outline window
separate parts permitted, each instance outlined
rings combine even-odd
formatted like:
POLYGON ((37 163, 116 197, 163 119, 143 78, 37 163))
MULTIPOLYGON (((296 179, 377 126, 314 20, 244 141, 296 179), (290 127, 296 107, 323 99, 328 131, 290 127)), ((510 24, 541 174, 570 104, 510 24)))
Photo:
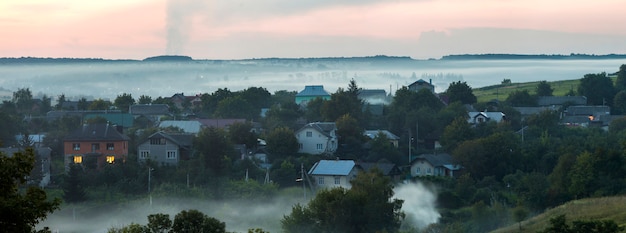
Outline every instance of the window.
POLYGON ((319 143, 321 144, 317 144, 316 147, 317 150, 323 150, 323 144, 319 143))
POLYGON ((431 174, 431 168, 428 168, 427 171, 428 174, 431 174))
POLYGON ((98 143, 92 143, 91 147, 91 151, 94 152, 100 150, 100 144, 98 143))
POLYGON ((79 164, 82 163, 82 156, 78 155, 76 156, 74 156, 73 160, 75 164, 79 164))
POLYGON ((167 151, 167 159, 176 159, 176 151, 167 151))
POLYGON ((310 131, 306 132, 306 137, 312 137, 312 133, 313 132, 310 131))
POLYGON ((142 159, 148 159, 149 157, 149 151, 145 150, 143 150, 139 152, 139 158, 142 159))
POLYGON ((73 150, 78 151, 80 150, 80 143, 74 143, 72 144, 73 150))
POLYGON ((340 177, 334 177, 334 182, 336 185, 340 185, 340 177))
POLYGON ((420 167, 416 167, 415 173, 418 174, 420 174, 420 167))
POLYGON ((166 143, 166 142, 165 138, 154 138, 150 139, 150 144, 155 145, 165 145, 166 143))
POLYGON ((107 143, 107 150, 114 150, 114 143, 107 143))
POLYGON ((301 143, 299 143, 299 149, 303 149, 303 144, 301 143))
POLYGON ((115 156, 111 155, 110 155, 106 157, 106 162, 110 164, 113 164, 115 159, 115 156))
POLYGON ((324 183, 324 177, 319 177, 318 180, 318 184, 323 185, 324 183))

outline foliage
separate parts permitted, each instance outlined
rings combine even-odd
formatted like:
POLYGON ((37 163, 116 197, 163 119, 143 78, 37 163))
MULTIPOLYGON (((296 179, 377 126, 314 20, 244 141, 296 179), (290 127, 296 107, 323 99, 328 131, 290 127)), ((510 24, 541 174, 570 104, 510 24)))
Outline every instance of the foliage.
POLYGON ((615 83, 615 87, 617 91, 626 90, 626 64, 622 64, 619 68, 619 70, 617 74, 617 78, 615 83))
POLYGON ((607 105, 612 106, 612 101, 614 97, 615 93, 613 82, 605 73, 599 73, 597 74, 585 74, 583 78, 581 78, 580 83, 578 87, 578 94, 587 97, 587 105, 607 105))
POLYGON ((321 97, 318 97, 314 99, 309 101, 308 101, 306 106, 305 113, 305 117, 308 123, 309 122, 319 122, 324 121, 324 117, 322 114, 322 109, 326 104, 327 100, 322 99, 321 97))
POLYGON ((147 226, 150 230, 153 233, 165 233, 169 231, 172 226, 172 222, 170 219, 168 214, 156 213, 158 214, 151 214, 147 216, 148 220, 148 222, 147 226))
POLYGON ((445 127, 441 140, 442 145, 446 151, 454 151, 458 145, 465 141, 469 140, 473 138, 474 134, 470 126, 465 117, 458 117, 450 124, 445 127))
POLYGON ((613 109, 612 107, 613 114, 626 114, 626 89, 620 91, 614 96, 613 101, 613 109))
POLYGON ((554 90, 547 81, 543 80, 538 83, 536 89, 536 95, 539 96, 552 96, 554 90))
POLYGON ((288 103, 277 104, 272 106, 266 113, 266 115, 263 121, 265 128, 270 131, 276 128, 281 127, 288 127, 295 130, 297 124, 297 120, 303 115, 303 113, 299 105, 293 102, 286 102, 288 103))
POLYGON ((129 112, 129 107, 134 104, 135 104, 135 101, 131 94, 125 93, 122 94, 117 96, 113 103, 113 105, 123 112, 129 112))
POLYGON ((510 103, 512 106, 519 107, 532 107, 537 105, 537 101, 536 97, 532 96, 531 96, 527 90, 517 90, 512 93, 507 97, 506 102, 510 103))
POLYGON ((228 132, 229 136, 233 143, 238 144, 245 144, 247 148, 251 148, 255 147, 257 143, 257 139, 256 134, 252 132, 252 123, 248 122, 243 123, 237 122, 230 125, 228 132))
POLYGON ((86 196, 85 187, 81 178, 81 177, 85 176, 81 166, 76 164, 71 163, 69 166, 69 171, 66 176, 63 185, 63 189, 64 193, 63 198, 66 202, 70 203, 79 202, 86 200, 86 196))
POLYGON ((152 102, 152 97, 145 95, 141 95, 137 101, 137 104, 151 104, 152 102))
POLYGON ((35 151, 31 148, 27 148, 25 151, 17 152, 10 156, 0 152, 0 187, 2 191, 0 194, 0 230, 8 232, 33 232, 37 223, 46 218, 47 214, 51 213, 59 207, 60 203, 60 199, 48 200, 46 193, 43 189, 33 186, 26 187, 22 186, 26 181, 26 178, 32 170, 35 159, 35 151))
POLYGON ((102 99, 97 99, 93 101, 92 101, 90 105, 86 108, 89 110, 108 110, 111 105, 111 103, 102 99))
POLYGON ((339 145, 342 145, 342 150, 337 153, 345 153, 354 152, 360 149, 361 145, 364 141, 363 128, 361 128, 357 120, 348 114, 346 114, 336 119, 337 134, 339 139, 339 145))
POLYGON ((294 133, 291 129, 284 127, 280 128, 277 128, 269 133, 266 139, 267 146, 266 148, 270 154, 270 160, 284 158, 288 156, 294 155, 298 152, 299 144, 296 137, 294 133))
POLYGON ((334 93, 331 96, 330 100, 324 102, 324 104, 321 109, 322 116, 323 116, 325 121, 335 121, 339 119, 343 115, 347 114, 357 120, 358 124, 362 126, 366 123, 364 120, 365 116, 362 110, 364 104, 362 100, 357 97, 361 89, 357 87, 355 79, 352 79, 347 90, 340 88, 334 93))
POLYGON ((609 132, 614 133, 618 133, 626 129, 626 117, 622 117, 620 118, 612 120, 609 126, 609 132))
POLYGON ((456 81, 452 81, 454 82, 450 83, 448 88, 445 92, 445 94, 448 98, 448 101, 451 103, 458 101, 462 103, 463 104, 472 104, 477 102, 477 97, 473 94, 472 89, 466 82, 456 81))
POLYGON ((184 210, 177 214, 174 218, 172 228, 172 232, 192 232, 215 233, 225 233, 225 223, 211 217, 209 217, 197 210, 192 209, 190 210, 184 210))
POLYGON ((397 232, 404 214, 400 211, 403 201, 396 199, 392 199, 393 193, 393 186, 388 177, 384 177, 380 171, 376 171, 359 173, 355 179, 351 181, 352 189, 337 188, 321 190, 306 207, 298 204, 293 207, 290 215, 285 216, 281 222, 282 227, 285 232, 397 232))
POLYGON ((13 95, 12 101, 15 105, 17 109, 18 112, 24 114, 31 113, 32 108, 34 102, 31 90, 28 88, 19 88, 18 91, 14 92, 13 95))
POLYGON ((215 111, 214 116, 218 117, 227 118, 242 118, 250 120, 255 119, 259 116, 260 108, 256 108, 249 102, 245 99, 240 96, 235 96, 233 97, 228 97, 218 102, 217 107, 215 111))
POLYGON ((560 215, 549 220, 551 225, 542 231, 539 231, 539 233, 587 233, 591 232, 604 233, 613 233, 622 232, 625 228, 622 226, 617 225, 614 221, 610 220, 577 220, 573 221, 571 226, 567 224, 566 215, 560 215))

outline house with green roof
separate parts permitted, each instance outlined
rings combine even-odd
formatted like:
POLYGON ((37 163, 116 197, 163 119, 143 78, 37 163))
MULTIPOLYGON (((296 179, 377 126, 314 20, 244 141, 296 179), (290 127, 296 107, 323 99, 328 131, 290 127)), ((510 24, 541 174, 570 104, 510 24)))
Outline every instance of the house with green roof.
POLYGON ((324 89, 323 85, 311 85, 309 86, 305 86, 305 89, 296 94, 295 101, 297 104, 301 105, 305 105, 310 101, 317 98, 321 98, 325 100, 330 100, 330 94, 326 91, 324 89))

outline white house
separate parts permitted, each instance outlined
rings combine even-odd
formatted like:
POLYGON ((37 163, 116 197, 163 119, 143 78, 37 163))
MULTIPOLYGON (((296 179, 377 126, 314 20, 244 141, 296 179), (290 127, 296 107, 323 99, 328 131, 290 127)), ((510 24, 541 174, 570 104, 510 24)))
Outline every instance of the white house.
POLYGON ((490 121, 494 121, 498 123, 506 119, 504 113, 500 112, 468 112, 469 117, 468 119, 468 123, 473 124, 477 124, 484 123, 490 121))
POLYGON ((363 170, 352 160, 321 160, 315 163, 308 173, 310 177, 312 177, 314 185, 318 188, 330 188, 337 187, 350 188, 351 186, 350 181, 356 177, 357 173, 363 170))
POLYGON ((423 176, 447 176, 454 177, 458 176, 459 170, 461 169, 460 165, 454 164, 452 158, 449 154, 443 153, 441 154, 422 154, 416 157, 411 163, 411 168, 410 172, 412 177, 423 176))
POLYGON ((337 129, 334 122, 317 122, 313 123, 310 123, 295 132, 299 145, 298 153, 319 154, 333 154, 337 150, 338 142, 336 133, 337 129))

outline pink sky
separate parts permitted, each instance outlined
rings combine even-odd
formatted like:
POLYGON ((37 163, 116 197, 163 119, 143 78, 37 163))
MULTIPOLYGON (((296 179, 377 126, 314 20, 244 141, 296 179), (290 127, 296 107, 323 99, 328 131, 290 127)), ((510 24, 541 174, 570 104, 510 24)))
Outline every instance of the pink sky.
POLYGON ((479 53, 567 54, 574 53, 605 54, 612 53, 626 54, 626 15, 622 12, 626 5, 623 0, 397 0, 327 0, 305 1, 281 0, 231 0, 227 1, 185 0, 119 0, 97 1, 62 0, 5 0, 0 3, 0 28, 4 32, 0 38, 0 57, 98 57, 114 59, 136 59, 165 54, 179 54, 191 56, 197 59, 231 59, 273 57, 319 57, 389 55, 419 58, 438 58, 446 54, 479 53))

